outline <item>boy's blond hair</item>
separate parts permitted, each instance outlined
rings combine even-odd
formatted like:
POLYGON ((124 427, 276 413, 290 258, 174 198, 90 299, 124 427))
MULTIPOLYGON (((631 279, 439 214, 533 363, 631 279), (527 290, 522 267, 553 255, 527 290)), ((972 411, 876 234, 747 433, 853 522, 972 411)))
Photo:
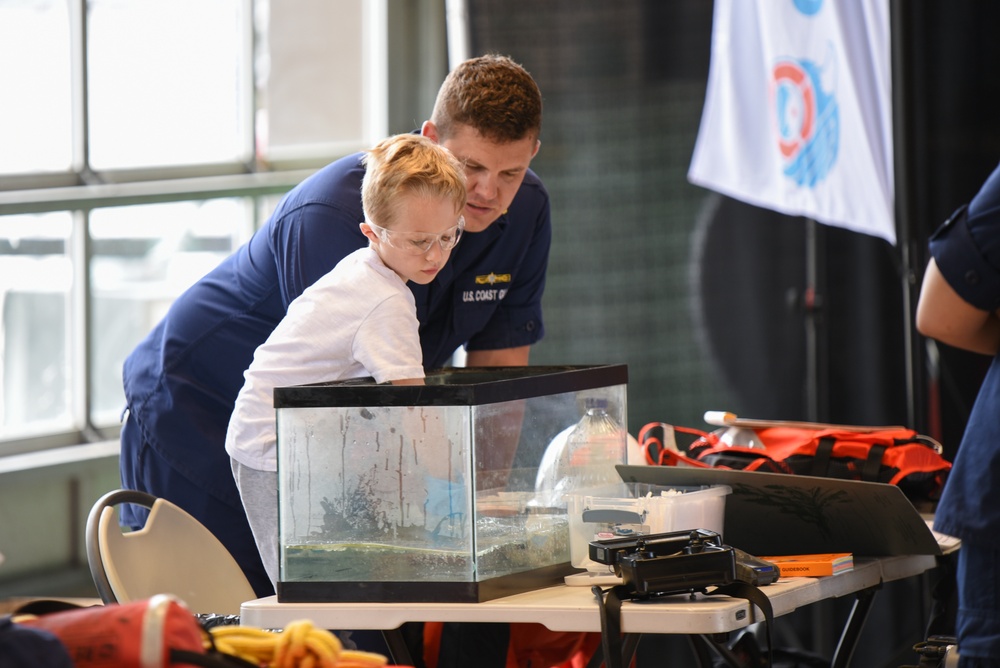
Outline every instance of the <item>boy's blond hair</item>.
POLYGON ((394 226, 400 195, 411 194, 426 197, 441 197, 453 201, 457 215, 464 209, 467 196, 463 166, 451 152, 428 138, 415 134, 401 134, 387 138, 368 151, 362 160, 367 169, 362 182, 362 202, 366 219, 381 227, 389 228, 394 226))
POLYGON ((536 82, 524 68, 504 55, 488 54, 464 61, 448 74, 439 91, 430 120, 437 129, 442 141, 454 136, 456 125, 470 126, 485 138, 498 143, 509 143, 527 138, 539 139, 542 115, 542 97, 536 82))

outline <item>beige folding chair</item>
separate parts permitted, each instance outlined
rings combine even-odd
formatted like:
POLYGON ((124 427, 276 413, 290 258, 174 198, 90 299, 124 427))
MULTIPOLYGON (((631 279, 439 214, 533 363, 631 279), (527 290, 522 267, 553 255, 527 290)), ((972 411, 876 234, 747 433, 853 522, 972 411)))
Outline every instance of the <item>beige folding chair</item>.
POLYGON ((191 515, 167 500, 134 490, 116 490, 103 495, 90 510, 86 530, 86 547, 90 571, 99 594, 105 603, 125 603, 149 598, 157 594, 172 594, 183 601, 194 614, 239 615, 241 603, 257 597, 238 564, 219 540, 191 515), (115 506, 122 503, 134 503, 151 509, 143 529, 122 533, 115 506))

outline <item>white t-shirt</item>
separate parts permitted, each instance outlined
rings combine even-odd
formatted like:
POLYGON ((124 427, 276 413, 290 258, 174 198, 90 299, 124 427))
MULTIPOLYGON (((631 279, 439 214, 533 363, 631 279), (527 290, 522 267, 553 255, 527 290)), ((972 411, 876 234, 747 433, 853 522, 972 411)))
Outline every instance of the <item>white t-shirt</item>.
POLYGON ((244 374, 245 382, 237 398, 226 436, 226 452, 243 465, 261 471, 277 471, 275 415, 273 388, 370 376, 377 382, 424 377, 414 297, 402 278, 386 266, 371 248, 362 248, 349 255, 291 303, 285 316, 268 338, 255 352, 253 361, 244 374))

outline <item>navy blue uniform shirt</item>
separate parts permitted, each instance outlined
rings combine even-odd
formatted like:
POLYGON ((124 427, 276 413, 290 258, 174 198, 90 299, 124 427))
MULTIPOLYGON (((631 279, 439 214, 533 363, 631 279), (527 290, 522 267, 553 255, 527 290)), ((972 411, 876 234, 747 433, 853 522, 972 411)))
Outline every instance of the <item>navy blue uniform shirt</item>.
MULTIPOLYGON (((995 357, 980 388, 941 499, 935 512, 935 529, 969 543, 1000 547, 1000 364, 995 357)), ((961 210, 941 227, 932 238, 930 245, 931 252, 942 275, 959 296, 978 309, 995 311, 1000 305, 1000 168, 998 166, 966 209, 961 210)))

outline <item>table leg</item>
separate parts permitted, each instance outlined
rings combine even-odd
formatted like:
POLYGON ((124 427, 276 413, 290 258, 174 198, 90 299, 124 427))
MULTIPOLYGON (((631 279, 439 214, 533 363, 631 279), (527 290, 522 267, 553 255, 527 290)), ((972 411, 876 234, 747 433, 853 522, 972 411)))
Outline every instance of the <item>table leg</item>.
POLYGON ((881 588, 881 584, 861 591, 856 594, 856 599, 835 651, 831 668, 847 668, 853 656, 861 632, 872 606, 877 591, 881 588))
POLYGON ((710 650, 709 646, 709 642, 703 635, 688 635, 687 637, 694 656, 697 668, 711 668, 713 664, 713 654, 710 650))
POLYGON ((641 638, 641 634, 624 634, 622 650, 623 652, 623 665, 630 666, 635 655, 639 642, 641 638))
POLYGON ((382 633, 389 650, 391 663, 398 665, 414 666, 413 660, 401 629, 382 630, 382 633))
POLYGON ((700 667, 703 666, 707 668, 716 665, 711 658, 710 651, 723 661, 723 665, 732 668, 746 668, 746 664, 729 649, 724 638, 720 640, 708 635, 700 634, 695 634, 691 636, 693 644, 696 648, 700 645, 703 651, 696 651, 696 658, 700 667))

